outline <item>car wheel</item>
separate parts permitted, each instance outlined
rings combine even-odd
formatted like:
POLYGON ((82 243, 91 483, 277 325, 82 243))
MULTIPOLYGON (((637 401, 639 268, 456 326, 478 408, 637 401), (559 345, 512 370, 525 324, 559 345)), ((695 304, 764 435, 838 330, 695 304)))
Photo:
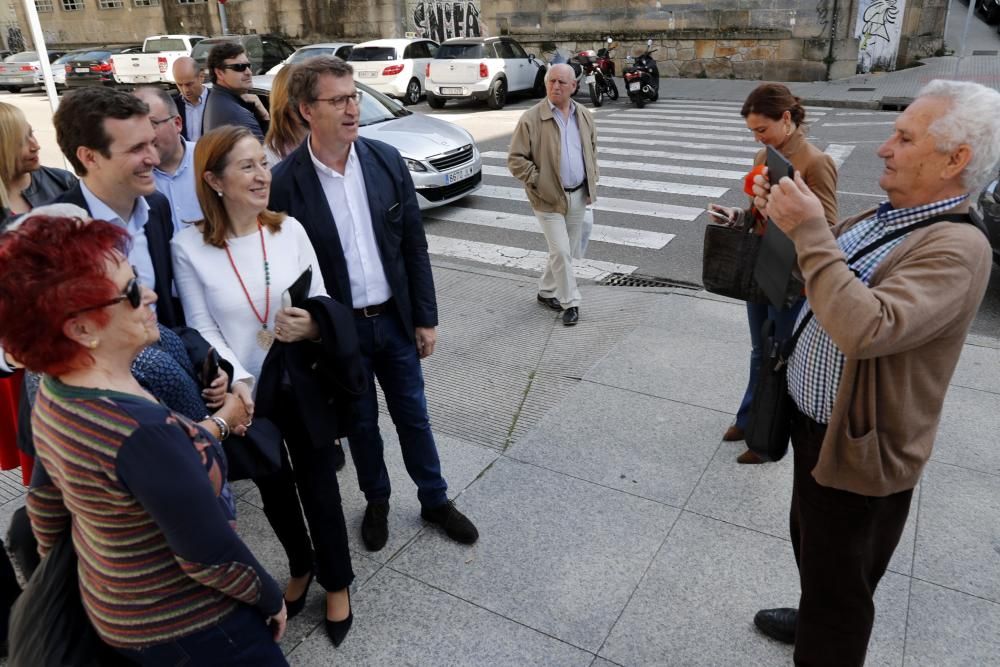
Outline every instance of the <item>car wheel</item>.
POLYGON ((15 94, 20 92, 21 88, 18 86, 8 86, 6 89, 10 92, 15 94))
POLYGON ((427 91, 426 95, 426 99, 429 106, 433 109, 443 109, 446 104, 446 100, 431 93, 427 91))
POLYGON ((488 106, 492 109, 498 110, 504 108, 506 101, 507 91, 506 82, 502 79, 496 79, 490 87, 487 102, 488 106))
POLYGON ((547 71, 543 68, 539 68, 539 71, 537 72, 532 92, 535 98, 541 98, 546 96, 545 77, 547 71))
POLYGON ((403 101, 405 105, 411 105, 419 103, 421 92, 421 87, 419 82, 416 78, 412 78, 408 84, 403 101))

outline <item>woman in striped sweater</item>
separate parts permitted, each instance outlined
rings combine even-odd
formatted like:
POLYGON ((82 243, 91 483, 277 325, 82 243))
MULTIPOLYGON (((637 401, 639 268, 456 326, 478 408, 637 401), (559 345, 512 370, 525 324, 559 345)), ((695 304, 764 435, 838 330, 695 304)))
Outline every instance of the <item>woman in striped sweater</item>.
MULTIPOLYGON (((233 531, 218 500, 227 472, 207 430, 158 403, 131 374, 132 359, 159 336, 154 310, 155 293, 141 286, 126 259, 127 233, 110 223, 36 216, 0 238, 0 344, 28 368, 45 373, 33 414, 37 461, 28 500, 29 516, 43 556, 68 529, 77 555, 82 603, 99 636, 123 655, 142 664, 287 665, 276 642, 285 629, 285 612, 281 590, 233 531)), ((244 432, 249 419, 241 401, 229 394, 224 405, 211 419, 223 431, 244 432)))

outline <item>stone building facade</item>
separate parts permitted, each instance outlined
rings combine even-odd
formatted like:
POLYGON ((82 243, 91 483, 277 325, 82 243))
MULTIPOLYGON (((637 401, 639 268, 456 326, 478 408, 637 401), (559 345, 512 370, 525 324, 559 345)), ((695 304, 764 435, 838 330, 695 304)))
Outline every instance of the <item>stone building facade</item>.
MULTIPOLYGON (((417 34, 442 39, 454 36, 511 34, 540 56, 547 56, 556 46, 569 50, 600 47, 609 35, 619 43, 615 56, 623 60, 628 48, 652 38, 663 76, 785 80, 818 80, 848 76, 860 70, 899 68, 941 50, 948 0, 716 0, 710 3, 664 0, 229 0, 224 6, 229 32, 275 32, 301 43, 341 39, 352 41, 417 34)), ((47 42, 63 47, 91 44, 137 42, 150 34, 179 33, 214 35, 222 32, 217 0, 35 0, 47 42)), ((30 36, 19 0, 0 0, 11 3, 30 47, 30 36)))

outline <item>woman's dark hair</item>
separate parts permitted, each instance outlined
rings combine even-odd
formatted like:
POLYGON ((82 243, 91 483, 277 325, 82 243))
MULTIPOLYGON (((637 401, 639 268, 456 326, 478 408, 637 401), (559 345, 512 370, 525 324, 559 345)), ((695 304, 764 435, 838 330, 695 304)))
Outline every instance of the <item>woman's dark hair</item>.
POLYGON ((797 126, 804 124, 806 113, 800 98, 793 95, 785 85, 776 83, 767 83, 759 86, 752 91, 745 101, 741 110, 741 116, 745 118, 751 114, 758 114, 775 121, 781 120, 782 116, 785 111, 789 112, 793 123, 797 126))
POLYGON ((82 146, 96 151, 106 158, 110 157, 111 140, 106 131, 104 120, 110 118, 125 120, 137 116, 147 116, 149 112, 148 106, 138 98, 124 92, 102 87, 90 86, 70 91, 64 95, 53 119, 58 145, 79 176, 84 176, 88 173, 77 155, 77 149, 82 146))
MULTIPOLYGON (((28 218, 14 229, 0 234, 0 305, 0 343, 7 352, 30 370, 58 376, 94 362, 86 348, 64 335, 63 324, 71 313, 113 298, 118 288, 108 275, 106 261, 117 259, 124 261, 130 241, 126 231, 111 223, 100 221, 86 222, 77 218, 39 216, 28 218)), ((100 326, 104 326, 111 317, 105 308, 86 314, 100 326)))

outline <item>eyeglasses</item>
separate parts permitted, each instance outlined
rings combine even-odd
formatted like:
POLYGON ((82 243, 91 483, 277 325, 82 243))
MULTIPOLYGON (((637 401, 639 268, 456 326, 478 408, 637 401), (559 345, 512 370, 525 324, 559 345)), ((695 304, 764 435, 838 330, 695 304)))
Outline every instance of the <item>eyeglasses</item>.
POLYGON ((177 114, 173 114, 163 119, 155 119, 150 116, 150 121, 154 128, 158 128, 161 125, 168 122, 173 119, 177 117, 177 114))
POLYGON ((133 309, 138 309, 142 304, 141 284, 138 277, 138 273, 134 266, 132 267, 134 275, 129 281, 120 295, 113 299, 103 303, 74 311, 68 314, 66 318, 71 318, 83 313, 112 306, 127 300, 133 309))
POLYGON ((317 98, 312 101, 315 102, 326 102, 336 109, 340 110, 346 108, 348 101, 352 101, 357 105, 359 105, 362 98, 362 91, 359 90, 350 95, 345 95, 329 98, 317 98))
POLYGON ((244 72, 251 68, 251 63, 235 63, 233 64, 224 64, 219 66, 220 69, 236 71, 237 72, 244 72))

